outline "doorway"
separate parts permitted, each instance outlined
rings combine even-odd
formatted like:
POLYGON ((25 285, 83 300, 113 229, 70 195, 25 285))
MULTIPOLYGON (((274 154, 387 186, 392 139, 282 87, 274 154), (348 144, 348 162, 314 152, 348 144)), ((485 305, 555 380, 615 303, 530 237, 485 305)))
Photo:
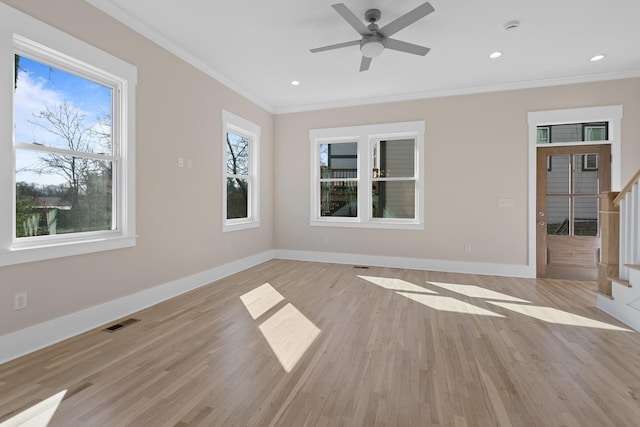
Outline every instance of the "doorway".
POLYGON ((601 245, 599 215, 599 194, 611 190, 611 148, 609 144, 601 145, 580 145, 537 148, 536 183, 536 266, 537 277, 576 280, 597 280, 601 245))

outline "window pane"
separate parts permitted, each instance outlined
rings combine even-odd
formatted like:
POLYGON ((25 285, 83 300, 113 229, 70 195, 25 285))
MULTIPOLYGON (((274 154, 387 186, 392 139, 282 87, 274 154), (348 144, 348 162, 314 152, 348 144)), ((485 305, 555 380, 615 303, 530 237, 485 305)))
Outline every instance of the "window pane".
POLYGON ((537 130, 537 144, 548 144, 549 142, 549 128, 545 127, 538 127, 537 130))
POLYGON ((378 141, 374 144, 373 151, 373 178, 384 177, 414 177, 415 153, 415 143, 414 139, 404 140, 378 141))
POLYGON ((319 144, 320 156, 320 176, 322 179, 341 178, 357 178, 357 142, 345 143, 319 144))
POLYGON ((569 197, 550 197, 548 196, 546 200, 547 202, 546 214, 547 222, 547 235, 569 235, 569 211, 570 201, 569 197))
POLYGON ((575 216, 574 225, 574 235, 579 236, 598 236, 598 197, 574 197, 574 218, 575 216))
POLYGON ((109 230, 113 229, 112 218, 112 163, 108 161, 100 161, 48 153, 32 152, 24 150, 16 150, 16 237, 63 234, 92 231, 109 230))
POLYGON ((249 155, 250 139, 230 132, 227 135, 227 173, 235 175, 249 175, 249 155))
POLYGON ((357 181, 333 181, 329 182, 324 182, 320 183, 320 202, 321 216, 350 217, 357 217, 357 181))
POLYGON ((574 155, 575 170, 574 177, 574 193, 579 194, 598 194, 599 190, 597 163, 598 154, 590 154, 586 155, 582 154, 583 155, 574 155))
POLYGON ((16 142, 28 143, 87 153, 113 154, 111 131, 112 89, 78 76, 69 73, 49 65, 32 60, 27 57, 14 55, 18 75, 15 84, 14 109, 14 138, 16 142))
POLYGON ((554 156, 549 156, 547 162, 547 194, 569 194, 570 188, 570 155, 556 155, 554 156))
POLYGON ((606 126, 585 126, 585 141, 601 141, 606 140, 606 126))
POLYGON ((373 198, 373 218, 415 218, 415 181, 377 181, 372 184, 373 198))
POLYGON ((248 188, 249 184, 248 180, 236 178, 227 178, 227 219, 248 218, 248 188))

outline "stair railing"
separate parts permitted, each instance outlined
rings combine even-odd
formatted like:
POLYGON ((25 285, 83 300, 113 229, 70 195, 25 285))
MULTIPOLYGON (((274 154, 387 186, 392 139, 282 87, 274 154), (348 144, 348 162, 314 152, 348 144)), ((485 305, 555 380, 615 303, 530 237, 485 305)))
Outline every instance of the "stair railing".
POLYGON ((629 280, 629 272, 625 265, 632 264, 640 264, 640 169, 612 202, 619 209, 620 220, 619 227, 619 277, 625 280, 629 280))

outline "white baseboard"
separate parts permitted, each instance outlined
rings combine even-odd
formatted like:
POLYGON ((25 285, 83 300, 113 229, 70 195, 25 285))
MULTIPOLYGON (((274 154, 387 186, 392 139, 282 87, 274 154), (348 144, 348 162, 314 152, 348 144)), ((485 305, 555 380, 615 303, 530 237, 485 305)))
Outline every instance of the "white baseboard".
POLYGON ((79 311, 1 336, 0 337, 0 364, 64 340, 87 331, 114 321, 153 305, 221 279, 274 258, 274 254, 272 250, 251 256, 189 276, 79 311))
POLYGON ((308 251, 282 250, 274 250, 276 259, 284 259, 306 261, 373 266, 422 270, 458 273, 516 277, 525 278, 535 278, 535 266, 504 264, 454 261, 381 256, 354 254, 308 251))

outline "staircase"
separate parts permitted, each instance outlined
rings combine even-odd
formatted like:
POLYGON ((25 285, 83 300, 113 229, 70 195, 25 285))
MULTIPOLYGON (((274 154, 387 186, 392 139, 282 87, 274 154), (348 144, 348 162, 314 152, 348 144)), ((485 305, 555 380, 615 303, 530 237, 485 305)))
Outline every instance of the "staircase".
POLYGON ((601 259, 599 270, 597 307, 640 332, 640 169, 620 193, 609 193, 601 196, 601 208, 600 212, 602 244, 601 259))

